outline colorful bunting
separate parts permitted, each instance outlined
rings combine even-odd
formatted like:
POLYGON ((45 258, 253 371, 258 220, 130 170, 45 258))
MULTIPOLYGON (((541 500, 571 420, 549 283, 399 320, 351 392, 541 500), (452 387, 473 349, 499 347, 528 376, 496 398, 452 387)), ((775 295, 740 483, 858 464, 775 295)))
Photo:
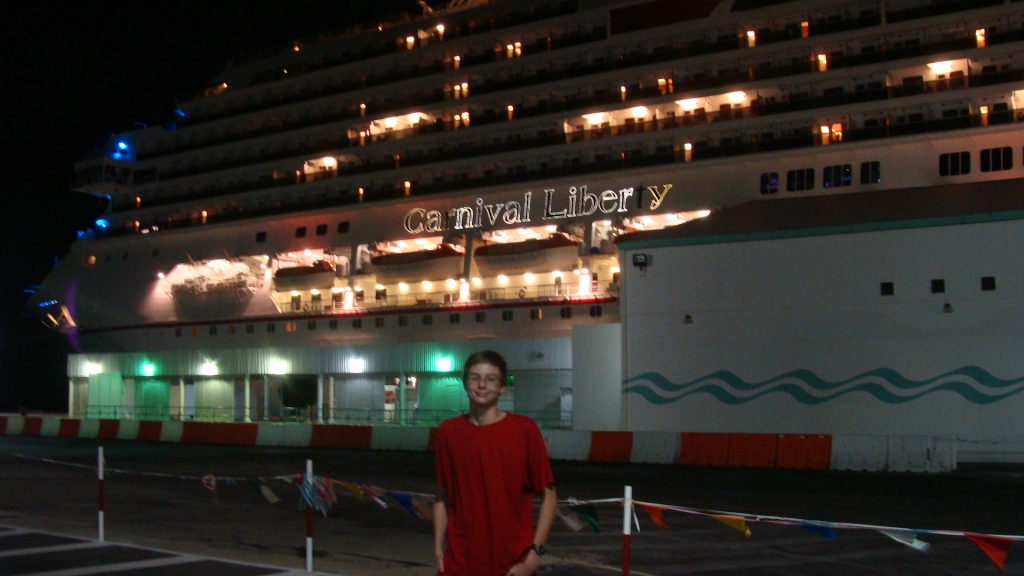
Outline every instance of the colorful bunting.
POLYGON ((577 504, 568 506, 570 510, 571 510, 580 516, 595 532, 600 533, 599 522, 596 507, 592 504, 577 504))
POLYGON ((434 500, 433 496, 417 495, 412 496, 412 506, 418 518, 425 520, 433 520, 433 508, 434 500))
POLYGON ((212 492, 215 492, 217 483, 217 477, 211 475, 207 475, 200 478, 205 488, 212 492))
POLYGON ((826 538, 832 540, 836 539, 836 535, 832 527, 815 524, 805 523, 800 525, 801 528, 810 532, 826 538))
POLYGON ((1004 567, 1008 549, 1012 541, 1009 539, 985 535, 969 533, 965 533, 965 536, 977 545, 987 557, 991 560, 998 570, 1000 575, 1004 574, 1004 567))
POLYGON ((334 481, 359 499, 360 503, 365 503, 364 497, 365 493, 364 489, 358 484, 340 481, 334 481))
POLYGON ((361 485, 361 487, 366 494, 370 496, 373 500, 375 502, 383 508, 387 510, 388 506, 384 491, 376 487, 365 485, 361 485))
POLYGON ((712 514, 711 517, 723 524, 743 534, 749 538, 752 534, 743 517, 726 515, 716 515, 712 514))
POLYGON ((584 525, 577 516, 572 514, 566 514, 560 506, 556 510, 556 515, 566 524, 568 528, 574 532, 578 532, 584 529, 584 525))
POLYGON ((263 479, 259 479, 259 483, 258 490, 268 503, 274 504, 280 501, 280 499, 269 487, 263 479))
POLYGON ((661 529, 666 529, 666 525, 663 518, 664 507, 655 505, 635 503, 639 506, 648 514, 655 525, 661 529))
POLYGON ((908 530, 879 530, 880 533, 898 542, 921 552, 926 553, 930 551, 930 544, 922 541, 918 539, 916 533, 908 530))

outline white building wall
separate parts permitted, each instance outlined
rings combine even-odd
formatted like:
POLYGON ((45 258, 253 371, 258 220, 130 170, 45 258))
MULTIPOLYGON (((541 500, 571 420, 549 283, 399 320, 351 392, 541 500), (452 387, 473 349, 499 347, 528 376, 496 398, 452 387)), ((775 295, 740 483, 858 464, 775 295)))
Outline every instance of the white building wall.
POLYGON ((632 430, 909 435, 945 435, 973 439, 1007 438, 1024 435, 1024 422, 1017 417, 1024 408, 1024 326, 1024 283, 1021 261, 1024 221, 1012 221, 797 238, 631 250, 625 254, 623 297, 625 408, 627 427, 632 430), (644 272, 628 264, 636 251, 651 255, 651 263, 644 272), (995 276, 997 291, 980 291, 981 276, 995 276), (880 282, 894 282, 895 296, 880 296, 880 282), (931 279, 945 279, 945 294, 932 294, 931 279), (942 312, 948 302, 954 312, 942 312))
POLYGON ((577 430, 622 430, 622 385, 619 375, 622 371, 622 324, 611 324, 573 327, 573 428, 577 430))

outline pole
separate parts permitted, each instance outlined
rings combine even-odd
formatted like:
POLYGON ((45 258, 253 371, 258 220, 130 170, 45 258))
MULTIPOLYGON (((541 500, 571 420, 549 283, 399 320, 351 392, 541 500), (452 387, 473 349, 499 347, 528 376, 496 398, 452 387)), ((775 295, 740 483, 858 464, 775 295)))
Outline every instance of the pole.
POLYGON ((623 549, 622 572, 622 576, 629 576, 630 543, 633 502, 632 497, 632 486, 625 486, 625 490, 623 504, 624 513, 623 514, 623 549))
POLYGON ((105 541, 104 510, 104 450, 102 446, 98 446, 97 470, 98 486, 98 539, 101 543, 105 541))
MULTIPOLYGON (((306 509, 306 572, 311 574, 313 567, 313 517, 312 506, 307 504, 306 509)), ((312 484, 312 460, 306 460, 306 475, 305 482, 312 484)))

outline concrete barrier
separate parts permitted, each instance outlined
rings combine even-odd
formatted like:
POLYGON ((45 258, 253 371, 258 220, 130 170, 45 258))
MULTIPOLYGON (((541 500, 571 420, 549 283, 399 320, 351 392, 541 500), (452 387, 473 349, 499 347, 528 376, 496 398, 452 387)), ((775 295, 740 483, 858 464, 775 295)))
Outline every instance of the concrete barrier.
POLYGON ((270 423, 259 423, 257 432, 256 445, 263 446, 309 447, 312 436, 312 427, 307 425, 276 424, 270 423))
POLYGON ((577 460, 584 461, 590 456, 591 431, 557 430, 543 430, 542 433, 550 459, 559 460, 577 460))
POLYGON ((5 435, 12 436, 21 436, 24 428, 25 417, 16 415, 8 416, 6 422, 5 435))
POLYGON ((631 462, 638 463, 673 464, 679 462, 680 440, 680 435, 672 432, 634 432, 633 439, 631 462))

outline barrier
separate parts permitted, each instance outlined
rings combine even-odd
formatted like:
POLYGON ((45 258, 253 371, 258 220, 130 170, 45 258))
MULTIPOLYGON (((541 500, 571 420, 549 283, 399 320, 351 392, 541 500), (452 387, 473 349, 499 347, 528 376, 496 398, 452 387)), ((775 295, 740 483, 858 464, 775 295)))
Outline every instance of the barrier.
POLYGON ((312 430, 310 426, 304 426, 284 424, 259 423, 256 441, 256 445, 263 446, 298 447, 308 447, 310 443, 312 434, 312 430))
POLYGON ((23 420, 23 425, 21 433, 21 436, 35 437, 40 436, 42 428, 42 418, 38 417, 25 417, 23 420))
POLYGON ((831 461, 831 437, 827 435, 778 435, 776 466, 780 468, 809 469, 828 469, 831 461))
POLYGON ((744 467, 775 467, 777 454, 777 444, 778 436, 773 434, 731 433, 729 437, 729 448, 728 465, 744 467))
POLYGON ((145 442, 158 442, 160 439, 162 423, 157 421, 143 421, 138 423, 137 440, 145 442))
POLYGON ((370 444, 370 450, 396 450, 427 451, 430 444, 432 428, 422 427, 377 427, 372 429, 370 444))
POLYGON ((58 432, 58 437, 63 438, 78 438, 79 436, 81 424, 82 420, 72 419, 60 419, 60 426, 58 432))
POLYGON ((113 420, 105 419, 99 421, 99 425, 97 433, 97 439, 115 439, 119 438, 120 426, 120 420, 113 420))
POLYGON ((58 437, 62 422, 62 418, 56 417, 42 417, 41 419, 39 436, 46 437, 58 437))
POLYGON ((673 464, 679 461, 680 453, 680 435, 672 432, 634 432, 633 437, 633 443, 631 461, 637 463, 673 464))
POLYGON ((728 465, 729 453, 729 435, 717 433, 681 433, 680 438, 680 452, 679 463, 686 465, 723 466, 728 465))
POLYGON ((182 441, 183 431, 184 427, 182 422, 170 421, 162 422, 159 442, 165 442, 176 443, 182 441))
POLYGON ((5 435, 6 435, 7 421, 7 417, 5 416, 0 416, 0 436, 5 435))
POLYGON ((580 461, 587 460, 590 453, 591 435, 589 431, 563 431, 543 430, 542 434, 550 459, 559 460, 575 460, 580 461))
POLYGON ((230 424, 226 423, 190 422, 185 422, 182 429, 181 442, 195 444, 214 444, 252 446, 256 445, 258 434, 258 425, 249 423, 230 424))
POLYGON ((311 448, 363 449, 370 449, 373 430, 372 426, 328 425, 313 425, 310 443, 311 448))
POLYGON ((617 431, 592 431, 590 448, 587 460, 597 462, 630 462, 633 445, 633 433, 617 431))

